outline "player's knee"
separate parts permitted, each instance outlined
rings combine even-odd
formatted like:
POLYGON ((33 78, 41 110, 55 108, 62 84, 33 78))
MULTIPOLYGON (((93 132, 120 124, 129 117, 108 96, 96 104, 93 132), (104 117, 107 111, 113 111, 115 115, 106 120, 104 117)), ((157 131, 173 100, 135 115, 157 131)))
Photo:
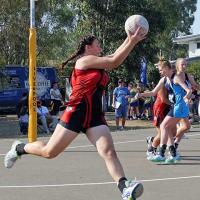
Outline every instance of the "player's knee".
POLYGON ((52 159, 56 157, 58 154, 55 152, 51 150, 45 149, 43 153, 43 156, 48 159, 52 159))
POLYGON ((116 157, 117 155, 116 156, 116 151, 112 148, 108 149, 106 149, 101 151, 101 153, 100 153, 103 158, 110 159, 116 157))
POLYGON ((192 126, 188 123, 183 125, 182 125, 181 129, 183 130, 181 131, 186 131, 190 129, 191 127, 192 126))
POLYGON ((170 128, 170 125, 167 123, 161 123, 160 128, 161 130, 165 129, 163 130, 168 129, 170 128))
POLYGON ((187 123, 186 128, 186 130, 189 130, 191 128, 191 124, 189 123, 187 123))

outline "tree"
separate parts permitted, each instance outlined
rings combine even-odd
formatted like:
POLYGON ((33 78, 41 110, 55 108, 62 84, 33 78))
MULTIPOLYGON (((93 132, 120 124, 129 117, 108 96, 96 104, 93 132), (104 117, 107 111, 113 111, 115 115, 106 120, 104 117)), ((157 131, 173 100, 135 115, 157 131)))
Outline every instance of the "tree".
MULTIPOLYGON (((172 38, 181 33, 188 34, 194 18, 193 14, 196 9, 196 0, 189 0, 185 1, 181 0, 122 0, 103 0, 99 1, 89 0, 46 0, 46 1, 36 1, 36 16, 37 38, 37 62, 40 66, 49 64, 59 66, 62 61, 66 59, 75 49, 80 37, 89 33, 95 34, 101 40, 104 55, 111 54, 122 42, 126 36, 124 29, 124 23, 128 16, 135 14, 140 14, 146 17, 150 26, 150 31, 145 40, 138 45, 118 70, 113 70, 110 74, 112 82, 119 76, 123 76, 130 80, 138 79, 139 75, 141 57, 147 57, 149 69, 148 73, 150 77, 155 71, 154 63, 158 61, 157 54, 161 48, 166 59, 176 58, 178 54, 186 52, 184 48, 178 51, 176 46, 173 45, 172 38)), ((28 1, 22 0, 2 0, 0 10, 1 14, 0 19, 0 63, 5 64, 28 64, 29 3, 28 1)), ((66 76, 70 73, 71 69, 67 68, 66 76)))
MULTIPOLYGON (((36 2, 36 16, 37 38, 37 54, 38 64, 47 64, 51 60, 57 59, 57 53, 56 49, 63 46, 63 39, 65 36, 66 32, 73 28, 73 24, 74 20, 73 13, 68 4, 63 0, 51 0, 46 1, 40 1, 36 2)), ((0 54, 4 64, 21 64, 23 65, 28 64, 28 49, 29 27, 29 1, 23 0, 2 0, 0 10, 1 14, 0 19, 0 54)))
POLYGON ((28 6, 27 1, 18 1, 20 0, 12 1, 2 0, 1 2, 0 13, 1 11, 0 20, 0 53, 5 64, 25 64, 25 63, 27 59, 27 47, 28 49, 27 40, 24 38, 28 38, 28 13, 27 8, 28 6))
POLYGON ((198 83, 200 83, 200 61, 196 61, 196 62, 189 63, 188 67, 187 68, 187 72, 193 75, 195 79, 197 82, 198 83))
POLYGON ((122 76, 127 77, 127 79, 135 79, 139 76, 140 66, 140 61, 141 57, 145 56, 150 66, 149 75, 156 74, 154 64, 158 59, 157 54, 161 48, 166 59, 171 59, 176 56, 174 50, 174 46, 172 42, 172 38, 179 33, 188 33, 190 27, 193 22, 194 18, 193 14, 196 9, 196 1, 194 0, 189 1, 175 0, 170 1, 166 0, 125 0, 104 0, 100 1, 86 0, 79 1, 75 0, 71 0, 72 5, 79 10, 77 19, 77 24, 78 30, 85 30, 84 32, 90 30, 102 41, 104 53, 109 54, 120 45, 122 41, 126 36, 124 29, 124 23, 127 17, 135 13, 143 15, 148 19, 150 26, 150 31, 146 39, 135 48, 123 65, 117 70, 110 72, 111 78, 114 81, 117 77, 122 76))

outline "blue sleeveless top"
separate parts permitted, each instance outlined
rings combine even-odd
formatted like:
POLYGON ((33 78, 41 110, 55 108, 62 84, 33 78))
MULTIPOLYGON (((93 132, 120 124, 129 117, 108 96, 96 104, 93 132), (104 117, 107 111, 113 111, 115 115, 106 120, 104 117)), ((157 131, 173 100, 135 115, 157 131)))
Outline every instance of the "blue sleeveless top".
POLYGON ((175 97, 175 101, 173 110, 173 114, 175 118, 187 118, 189 115, 189 105, 187 104, 186 103, 183 98, 186 94, 185 90, 179 85, 174 83, 173 80, 173 76, 172 78, 171 87, 173 91, 175 97))

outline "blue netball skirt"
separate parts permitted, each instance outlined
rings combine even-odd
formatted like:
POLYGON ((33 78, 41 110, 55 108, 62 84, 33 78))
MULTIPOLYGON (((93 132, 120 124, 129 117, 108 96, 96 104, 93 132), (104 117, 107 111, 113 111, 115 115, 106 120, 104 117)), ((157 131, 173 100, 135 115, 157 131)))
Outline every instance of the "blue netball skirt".
POLYGON ((169 116, 176 118, 188 118, 189 116, 189 107, 184 101, 177 104, 174 104, 174 107, 173 105, 169 112, 168 115, 169 116))

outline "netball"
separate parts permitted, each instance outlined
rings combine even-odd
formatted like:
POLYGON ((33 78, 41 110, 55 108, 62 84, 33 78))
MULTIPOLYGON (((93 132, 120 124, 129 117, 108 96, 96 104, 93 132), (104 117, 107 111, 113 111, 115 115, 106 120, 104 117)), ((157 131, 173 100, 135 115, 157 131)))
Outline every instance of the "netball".
POLYGON ((125 23, 125 30, 127 34, 129 30, 132 33, 134 33, 140 25, 141 28, 142 26, 142 31, 143 29, 145 36, 148 33, 149 29, 149 24, 146 18, 140 15, 133 15, 129 17, 128 17, 125 23))

